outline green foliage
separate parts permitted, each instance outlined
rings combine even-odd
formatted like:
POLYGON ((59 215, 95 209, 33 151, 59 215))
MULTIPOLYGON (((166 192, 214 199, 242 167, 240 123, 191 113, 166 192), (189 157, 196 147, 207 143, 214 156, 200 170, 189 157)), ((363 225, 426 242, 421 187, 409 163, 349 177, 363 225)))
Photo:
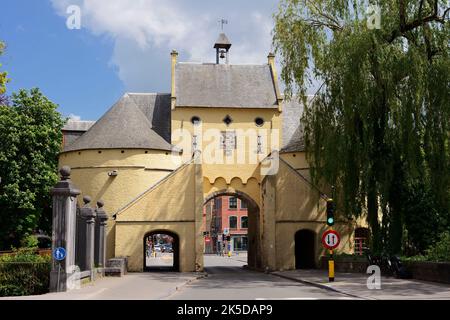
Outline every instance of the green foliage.
POLYGON ((49 194, 50 188, 57 182, 57 157, 61 147, 62 139, 61 131, 64 122, 57 110, 57 105, 48 100, 37 88, 29 91, 22 90, 12 95, 11 106, 0 106, 0 176, 2 180, 0 186, 0 250, 8 249, 12 246, 18 247, 22 239, 33 233, 37 227, 48 231, 51 226, 51 199, 49 194))
POLYGON ((22 239, 21 243, 21 247, 24 248, 31 248, 29 249, 36 248, 34 249, 38 248, 39 241, 38 241, 37 237, 33 235, 29 235, 22 239))
POLYGON ((445 232, 440 235, 439 241, 437 242, 427 250, 426 254, 427 260, 431 261, 444 262, 450 262, 450 232, 445 232))
MULTIPOLYGON (((4 94, 6 90, 6 83, 9 81, 7 77, 7 73, 3 71, 4 72, 0 71, 0 96, 4 94)), ((0 56, 3 54, 5 46, 3 42, 1 40, 0 42, 0 56)), ((0 68, 2 66, 1 62, 0 64, 0 68)))
POLYGON ((402 257, 402 261, 408 261, 419 262, 423 261, 442 262, 450 262, 450 232, 448 231, 440 234, 438 241, 430 246, 426 251, 424 255, 421 254, 412 256, 402 257))
POLYGON ((401 258, 402 261, 407 262, 420 262, 427 261, 427 257, 423 255, 417 255, 415 256, 406 256, 401 258))
POLYGON ((431 191, 425 184, 421 183, 409 186, 409 187, 403 199, 407 205, 403 207, 404 224, 408 232, 405 241, 405 253, 410 254, 424 253, 426 249, 433 245, 437 239, 437 236, 447 228, 448 224, 444 213, 438 209, 431 191))
POLYGON ((316 183, 324 181, 337 187, 337 209, 350 217, 366 213, 372 234, 372 248, 377 254, 385 249, 397 254, 400 249, 405 227, 413 247, 420 251, 437 238, 438 230, 432 231, 436 224, 443 224, 449 230, 450 204, 450 49, 449 45, 450 31, 448 2, 442 0, 420 1, 398 1, 382 0, 374 1, 381 9, 381 29, 368 29, 366 15, 367 1, 310 0, 283 0, 275 17, 274 45, 281 58, 282 70, 281 77, 286 84, 287 97, 297 92, 300 99, 306 102, 306 87, 315 79, 323 83, 312 102, 306 105, 302 120, 308 159, 312 165, 312 176, 316 183), (429 227, 423 226, 423 233, 419 226, 428 217, 429 227), (423 196, 416 191, 422 189, 427 191, 423 196), (382 212, 382 222, 377 218, 382 212))
POLYGON ((35 250, 29 249, 18 249, 14 253, 0 256, 0 296, 12 296, 33 295, 42 294, 48 292, 49 284, 49 278, 51 267, 51 256, 49 255, 42 256, 35 254, 35 250))

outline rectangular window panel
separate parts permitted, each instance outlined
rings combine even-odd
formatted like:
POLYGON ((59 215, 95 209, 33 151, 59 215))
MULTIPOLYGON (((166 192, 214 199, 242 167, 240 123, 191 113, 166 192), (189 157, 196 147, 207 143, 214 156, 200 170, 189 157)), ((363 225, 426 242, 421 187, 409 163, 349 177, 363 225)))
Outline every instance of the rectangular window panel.
POLYGON ((229 209, 237 209, 237 198, 235 197, 230 197, 229 200, 229 209))
POLYGON ((247 229, 248 227, 248 217, 246 216, 242 216, 241 219, 241 229, 247 229))
POLYGON ((231 155, 232 151, 237 148, 236 147, 236 132, 234 131, 222 131, 221 134, 221 149, 223 149, 225 153, 226 156, 231 155))
POLYGON ((257 148, 256 152, 257 154, 261 154, 265 153, 263 151, 263 137, 260 135, 258 135, 257 138, 257 148))
POLYGON ((229 228, 232 229, 237 229, 237 217, 235 216, 230 216, 229 219, 229 228))

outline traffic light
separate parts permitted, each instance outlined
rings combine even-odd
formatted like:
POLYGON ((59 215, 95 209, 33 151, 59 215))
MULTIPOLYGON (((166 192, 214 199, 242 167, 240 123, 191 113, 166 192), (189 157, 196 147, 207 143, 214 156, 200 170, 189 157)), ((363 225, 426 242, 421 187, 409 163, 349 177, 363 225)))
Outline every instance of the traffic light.
POLYGON ((326 208, 327 216, 327 225, 329 226, 333 226, 334 224, 334 213, 335 207, 333 199, 328 199, 327 202, 327 210, 326 208))

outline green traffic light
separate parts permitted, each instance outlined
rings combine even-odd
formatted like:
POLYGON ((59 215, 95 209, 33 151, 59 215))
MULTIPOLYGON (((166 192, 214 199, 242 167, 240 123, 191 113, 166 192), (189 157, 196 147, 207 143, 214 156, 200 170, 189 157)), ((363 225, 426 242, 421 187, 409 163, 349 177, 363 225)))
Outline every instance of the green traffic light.
POLYGON ((334 218, 330 217, 327 219, 328 224, 330 224, 330 225, 334 223, 334 218))

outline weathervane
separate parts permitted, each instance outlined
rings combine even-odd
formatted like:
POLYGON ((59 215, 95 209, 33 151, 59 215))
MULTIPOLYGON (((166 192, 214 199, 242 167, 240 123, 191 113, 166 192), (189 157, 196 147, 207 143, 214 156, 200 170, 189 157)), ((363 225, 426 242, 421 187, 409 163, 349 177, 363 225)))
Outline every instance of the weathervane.
POLYGON ((222 18, 217 21, 221 24, 221 29, 223 32, 224 26, 224 24, 228 24, 228 21, 225 19, 222 18))

